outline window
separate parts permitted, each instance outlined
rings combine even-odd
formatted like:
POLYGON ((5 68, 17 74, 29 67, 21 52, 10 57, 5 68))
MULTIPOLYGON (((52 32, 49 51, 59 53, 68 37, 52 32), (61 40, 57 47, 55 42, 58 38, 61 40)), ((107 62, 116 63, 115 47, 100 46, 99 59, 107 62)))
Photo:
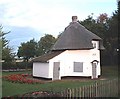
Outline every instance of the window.
POLYGON ((92 41, 93 48, 95 49, 99 49, 99 41, 92 41))
POLYGON ((74 72, 83 72, 83 62, 74 62, 74 72))
POLYGON ((93 46, 95 49, 96 47, 96 43, 94 41, 93 46))

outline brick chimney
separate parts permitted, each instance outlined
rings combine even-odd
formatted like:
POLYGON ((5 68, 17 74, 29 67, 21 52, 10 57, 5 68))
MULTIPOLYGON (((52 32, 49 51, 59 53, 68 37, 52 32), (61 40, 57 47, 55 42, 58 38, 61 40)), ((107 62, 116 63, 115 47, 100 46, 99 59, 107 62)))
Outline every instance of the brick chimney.
POLYGON ((72 16, 72 22, 77 22, 78 21, 77 16, 72 16))

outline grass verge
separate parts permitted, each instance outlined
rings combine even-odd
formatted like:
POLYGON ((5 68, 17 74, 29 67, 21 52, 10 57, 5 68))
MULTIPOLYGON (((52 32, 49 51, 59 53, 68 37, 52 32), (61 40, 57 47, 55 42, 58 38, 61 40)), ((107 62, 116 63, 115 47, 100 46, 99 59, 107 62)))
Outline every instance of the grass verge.
MULTIPOLYGON (((14 83, 7 81, 3 80, 2 83, 2 97, 9 96, 20 95, 31 92, 38 91, 49 91, 58 92, 66 89, 67 88, 76 88, 84 85, 88 85, 97 82, 95 81, 99 81, 98 82, 102 80, 89 80, 87 78, 87 81, 71 80, 65 80, 50 82, 43 84, 28 84, 14 83)), ((111 67, 107 66, 109 67, 102 67, 102 77, 109 79, 117 78, 118 76, 118 74, 117 76, 118 72, 116 68, 117 67, 111 67)), ((3 74, 3 76, 11 74, 18 74, 23 73, 21 74, 26 73, 31 73, 31 71, 25 72, 25 71, 23 72, 5 72, 1 73, 3 74)))

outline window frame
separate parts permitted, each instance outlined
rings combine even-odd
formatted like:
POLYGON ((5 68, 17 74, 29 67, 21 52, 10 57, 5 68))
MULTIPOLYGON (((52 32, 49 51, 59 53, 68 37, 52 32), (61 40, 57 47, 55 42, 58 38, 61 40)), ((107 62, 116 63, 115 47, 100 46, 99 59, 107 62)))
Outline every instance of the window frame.
POLYGON ((93 49, 99 49, 99 41, 95 40, 92 40, 93 49))
POLYGON ((93 48, 98 48, 96 46, 96 42, 91 43, 93 44, 93 48))
POLYGON ((79 72, 79 73, 83 72, 83 62, 74 62, 73 65, 73 72, 79 72))

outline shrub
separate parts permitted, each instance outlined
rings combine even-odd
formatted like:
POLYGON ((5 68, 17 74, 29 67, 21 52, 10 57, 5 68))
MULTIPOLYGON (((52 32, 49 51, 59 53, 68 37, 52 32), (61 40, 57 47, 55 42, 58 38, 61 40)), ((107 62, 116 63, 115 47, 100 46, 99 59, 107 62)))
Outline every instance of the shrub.
POLYGON ((30 62, 27 63, 23 62, 3 62, 2 65, 2 70, 6 70, 15 69, 26 69, 26 64, 27 66, 27 68, 30 69, 32 68, 32 63, 30 62))
POLYGON ((40 83, 42 84, 44 82, 30 78, 31 75, 27 74, 11 74, 13 75, 3 76, 4 81, 5 80, 6 80, 16 83, 25 83, 29 84, 40 83))

